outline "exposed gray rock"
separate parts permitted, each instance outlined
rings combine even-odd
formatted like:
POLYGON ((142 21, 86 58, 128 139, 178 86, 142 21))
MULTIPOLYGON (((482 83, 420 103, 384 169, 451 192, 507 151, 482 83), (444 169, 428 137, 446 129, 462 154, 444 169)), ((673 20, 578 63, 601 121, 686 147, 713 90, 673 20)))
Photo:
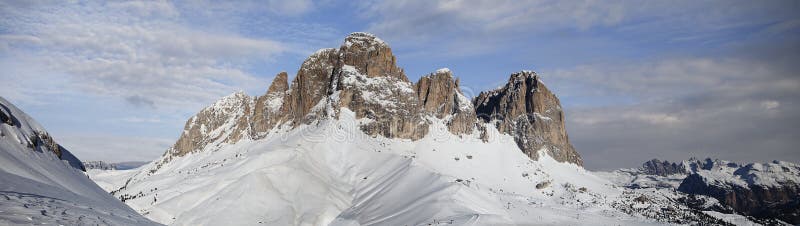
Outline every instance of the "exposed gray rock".
POLYGON ((675 174, 687 174, 686 167, 681 163, 673 163, 666 161, 661 161, 657 159, 653 159, 646 162, 642 166, 642 171, 647 174, 654 175, 665 176, 675 174))
POLYGON ((289 90, 288 80, 288 76, 286 72, 280 72, 274 79, 267 91, 265 95, 255 98, 254 111, 252 116, 251 125, 253 132, 252 137, 257 138, 262 137, 279 123, 291 114, 284 107, 286 97, 289 90))
POLYGON ((538 159, 538 151, 543 148, 547 148, 547 153, 555 159, 562 162, 569 162, 582 165, 582 160, 569 141, 565 126, 565 117, 558 98, 541 82, 538 75, 531 71, 521 71, 511 75, 507 84, 503 87, 496 90, 481 93, 474 100, 474 104, 478 118, 488 123, 492 123, 501 132, 510 134, 514 137, 520 149, 532 159, 538 159))
POLYGON ((329 96, 332 91, 332 83, 331 79, 336 68, 339 58, 339 51, 335 49, 323 49, 316 52, 310 56, 304 61, 291 84, 291 87, 288 95, 284 101, 282 110, 286 114, 284 120, 293 122, 294 126, 310 122, 327 114, 324 108, 316 111, 312 112, 312 108, 321 103, 323 99, 329 96))
POLYGON ((471 102, 464 95, 460 89, 458 80, 453 77, 452 72, 448 69, 440 69, 435 72, 421 78, 415 85, 417 95, 423 111, 440 119, 444 119, 447 124, 449 131, 454 134, 470 134, 476 126, 476 119, 475 110, 471 102))
POLYGON ((183 132, 176 143, 166 152, 174 156, 182 156, 186 154, 202 148, 209 144, 214 143, 226 142, 231 143, 238 141, 244 136, 249 136, 250 132, 247 120, 252 111, 252 99, 242 92, 238 92, 221 99, 210 106, 203 109, 196 115, 189 119, 186 123, 183 132))
MULTIPOLYGON (((486 137, 485 124, 479 122, 477 112, 485 122, 492 122, 502 132, 512 135, 522 150, 534 159, 538 157, 535 153, 539 148, 547 147, 550 155, 558 160, 581 164, 580 158, 568 140, 564 126, 563 113, 557 98, 544 87, 533 72, 522 72, 514 74, 505 88, 484 93, 476 100, 481 107, 477 108, 463 95, 458 82, 449 70, 441 70, 421 78, 417 84, 412 84, 401 69, 389 46, 382 40, 371 34, 357 32, 349 35, 338 49, 321 49, 304 60, 290 86, 287 73, 283 72, 277 75, 265 95, 252 98, 240 93, 228 97, 203 110, 187 122, 183 133, 174 146, 168 150, 169 156, 161 160, 166 163, 174 156, 181 156, 211 144, 232 143, 246 138, 257 139, 282 126, 296 127, 326 118, 339 118, 344 108, 354 113, 357 119, 364 119, 360 127, 367 135, 416 140, 426 136, 430 123, 425 117, 430 116, 443 120, 452 134, 471 134, 476 127, 486 137)), ((156 164, 155 171, 161 166, 156 164)))
POLYGON ((365 118, 370 119, 369 123, 361 125, 361 129, 367 134, 374 136, 379 135, 391 138, 400 138, 416 140, 423 137, 428 132, 428 123, 423 120, 418 98, 411 84, 403 72, 396 64, 396 60, 392 53, 390 48, 385 42, 371 34, 356 32, 347 37, 344 44, 340 48, 340 57, 335 71, 337 75, 333 78, 337 80, 331 90, 338 92, 338 98, 334 98, 334 102, 338 99, 338 108, 344 107, 353 111, 358 119, 365 118))

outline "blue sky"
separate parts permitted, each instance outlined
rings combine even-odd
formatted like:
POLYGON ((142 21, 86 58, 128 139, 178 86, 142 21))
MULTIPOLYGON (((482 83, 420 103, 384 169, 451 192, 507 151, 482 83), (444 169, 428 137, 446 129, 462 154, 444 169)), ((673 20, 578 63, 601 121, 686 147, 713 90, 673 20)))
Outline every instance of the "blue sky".
POLYGON ((239 89, 251 95, 262 95, 274 75, 283 70, 293 75, 307 55, 320 48, 338 47, 347 34, 357 31, 372 32, 388 42, 411 81, 442 67, 450 68, 461 81, 464 92, 470 95, 502 85, 510 73, 525 69, 536 70, 560 98, 567 112, 569 136, 590 169, 633 167, 650 158, 677 160, 693 157, 710 157, 741 161, 767 161, 776 159, 799 162, 800 86, 800 2, 790 1, 344 1, 174 1, 130 2, 0 1, 0 95, 10 100, 42 123, 58 140, 84 160, 128 161, 154 159, 177 139, 187 118, 215 100, 239 89))

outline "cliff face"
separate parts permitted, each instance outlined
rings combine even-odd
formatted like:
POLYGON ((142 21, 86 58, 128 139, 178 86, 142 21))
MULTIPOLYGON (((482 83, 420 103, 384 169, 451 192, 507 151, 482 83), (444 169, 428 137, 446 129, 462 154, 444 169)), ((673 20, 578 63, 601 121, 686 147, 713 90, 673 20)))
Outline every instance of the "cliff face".
POLYGON ((226 97, 192 117, 186 124, 184 132, 176 144, 167 152, 172 154, 163 161, 168 161, 173 156, 181 156, 212 144, 231 143, 244 139, 259 139, 274 129, 283 126, 295 127, 327 118, 338 118, 343 108, 353 112, 360 121, 360 129, 367 135, 416 140, 426 135, 433 118, 441 120, 452 134, 467 135, 476 132, 487 133, 484 124, 491 122, 502 132, 513 136, 521 149, 532 158, 537 159, 536 150, 546 147, 549 154, 559 161, 581 164, 581 160, 568 140, 564 125, 564 116, 557 98, 541 83, 533 72, 514 73, 505 88, 483 93, 472 103, 460 90, 459 83, 449 69, 442 69, 423 77, 415 84, 410 83, 387 43, 371 34, 357 32, 349 35, 338 49, 322 49, 309 56, 302 64, 291 84, 288 83, 288 75, 284 72, 277 75, 265 95, 252 98, 240 93, 226 97), (475 128, 485 129, 475 132, 475 128))
POLYGON ((338 62, 339 51, 335 49, 322 49, 309 56, 303 63, 291 85, 289 93, 284 102, 284 106, 282 110, 284 120, 293 121, 294 126, 309 122, 319 118, 324 115, 326 109, 318 109, 312 113, 312 108, 321 103, 323 99, 330 95, 331 89, 331 80, 336 66, 338 62))
POLYGON ((476 119, 475 110, 470 100, 464 96, 459 86, 459 80, 454 79, 451 70, 446 69, 440 69, 435 72, 421 78, 415 85, 415 89, 423 111, 440 119, 444 119, 447 124, 449 131, 454 134, 471 134, 476 124, 476 119))
POLYGON ((345 39, 345 43, 340 48, 340 57, 337 69, 336 84, 332 84, 338 95, 338 108, 344 107, 353 111, 358 119, 368 119, 368 123, 361 125, 362 130, 369 135, 417 140, 427 133, 428 126, 427 122, 423 120, 419 103, 412 85, 403 72, 396 64, 396 60, 391 51, 390 47, 382 40, 370 34, 362 33, 353 33, 345 39))
POLYGON ((252 111, 252 99, 240 91, 221 99, 210 106, 203 109, 196 115, 189 119, 184 126, 184 130, 176 143, 168 152, 174 156, 181 156, 210 144, 224 142, 234 142, 244 137, 249 136, 249 127, 246 122, 252 111))
POLYGON ((542 148, 547 148, 547 153, 558 161, 575 163, 582 166, 582 160, 569 141, 566 131, 564 113, 557 97, 542 83, 536 73, 529 71, 523 71, 512 74, 507 84, 499 89, 481 93, 473 100, 478 118, 487 123, 493 124, 499 131, 510 134, 514 137, 520 149, 532 159, 538 159, 538 151, 542 148))
POLYGON ((288 106, 284 108, 285 100, 289 92, 288 77, 287 72, 280 72, 274 79, 265 95, 256 97, 254 105, 254 110, 251 122, 252 132, 253 137, 258 138, 262 137, 278 124, 282 118, 288 115, 286 109, 288 106))

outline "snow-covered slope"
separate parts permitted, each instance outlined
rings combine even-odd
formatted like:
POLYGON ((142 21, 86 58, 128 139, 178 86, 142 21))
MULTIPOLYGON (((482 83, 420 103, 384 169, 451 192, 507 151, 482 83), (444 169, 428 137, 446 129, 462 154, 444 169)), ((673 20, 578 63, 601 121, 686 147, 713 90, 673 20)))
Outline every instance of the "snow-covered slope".
POLYGON ((147 170, 155 165, 146 166, 116 193, 139 212, 158 222, 175 225, 216 225, 220 224, 255 225, 423 225, 431 223, 484 224, 549 224, 580 223, 590 219, 599 225, 655 223, 651 220, 629 216, 612 208, 610 202, 623 192, 574 164, 560 163, 545 155, 538 161, 532 161, 521 152, 511 137, 494 132, 490 142, 482 142, 477 133, 463 138, 450 134, 444 124, 439 123, 435 131, 419 141, 368 137, 359 128, 360 122, 345 109, 339 120, 326 120, 289 131, 276 132, 261 140, 249 140, 189 154, 165 164, 150 176, 147 170))
POLYGON ((80 161, 53 140, 42 127, 31 118, 2 97, 0 97, 0 156, 0 225, 21 225, 44 224, 67 225, 151 225, 155 224, 140 215, 109 194, 87 178, 80 161))

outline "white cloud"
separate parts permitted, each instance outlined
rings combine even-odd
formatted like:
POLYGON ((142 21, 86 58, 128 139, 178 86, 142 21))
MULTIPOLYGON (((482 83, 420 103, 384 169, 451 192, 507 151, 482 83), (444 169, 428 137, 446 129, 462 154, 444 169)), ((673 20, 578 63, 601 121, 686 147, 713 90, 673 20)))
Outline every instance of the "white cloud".
POLYGON ((763 101, 761 102, 761 106, 766 110, 773 110, 777 109, 780 106, 780 102, 772 100, 767 100, 769 101, 763 101))
POLYGON ((658 126, 667 126, 682 122, 678 115, 674 114, 653 112, 642 112, 630 109, 626 111, 611 111, 599 112, 595 111, 581 112, 580 111, 573 115, 571 120, 577 123, 590 126, 595 125, 609 123, 618 123, 624 121, 636 121, 658 126))
MULTIPOLYGON (((741 1, 631 1, 617 0, 603 1, 589 0, 567 1, 536 0, 528 1, 498 0, 453 0, 445 1, 402 0, 398 1, 368 1, 361 4, 362 17, 370 21, 367 30, 378 34, 388 40, 401 40, 418 49, 430 49, 422 55, 445 54, 452 56, 477 55, 491 53, 518 43, 544 37, 559 39, 573 38, 573 41, 585 41, 586 37, 575 37, 571 35, 578 34, 605 37, 616 35, 634 42, 648 41, 660 44, 671 42, 710 42, 729 39, 731 34, 725 31, 759 25, 787 22, 795 19, 796 11, 792 1, 775 1, 763 2, 741 1)), ((783 30, 795 27, 797 22, 786 23, 778 28, 783 30)), ((601 37, 592 41, 604 41, 601 37)))
MULTIPOLYGON (((0 77, 7 78, 34 76, 56 78, 67 76, 69 83, 68 89, 76 89, 96 95, 111 96, 144 106, 167 107, 195 107, 197 103, 208 103, 221 96, 239 89, 260 90, 269 82, 248 73, 247 68, 253 64, 262 64, 286 50, 280 43, 271 40, 250 38, 229 32, 211 32, 198 30, 182 22, 180 14, 170 2, 129 2, 91 3, 84 4, 34 5, 26 7, 2 8, 3 18, 9 29, 7 33, 0 35, 0 46, 7 50, 3 55, 4 64, 13 67, 36 67, 41 74, 12 74, 10 70, 3 70, 0 77)), ((23 89, 36 89, 36 83, 23 89)), ((4 93, 4 95, 23 95, 16 93, 4 93)))
POLYGON ((610 63, 583 65, 570 68, 544 72, 545 79, 556 86, 556 90, 568 97, 603 97, 628 96, 639 101, 653 102, 658 101, 674 101, 678 97, 701 93, 712 93, 744 97, 755 92, 769 90, 787 92, 800 89, 800 81, 790 76, 786 76, 786 72, 779 68, 774 67, 768 62, 762 62, 744 59, 730 58, 670 58, 652 61, 630 61, 622 63, 610 63))
MULTIPOLYGON (((722 158, 742 162, 767 161, 778 159, 797 161, 799 156, 792 153, 800 143, 795 137, 800 127, 800 106, 796 101, 800 96, 800 79, 796 76, 798 68, 792 65, 776 64, 772 58, 766 57, 754 58, 674 58, 585 65, 542 73, 550 88, 558 94, 567 110, 568 130, 572 142, 583 156, 589 168, 599 168, 634 167, 642 162, 655 157, 674 161, 694 157, 722 158), (609 155, 620 156, 619 161, 603 161, 609 155), (595 103, 570 103, 571 100, 591 100, 595 103)), ((797 59, 796 54, 789 59, 797 59)))
POLYGON ((267 0, 266 3, 272 12, 284 15, 294 15, 303 14, 308 12, 313 9, 313 2, 310 0, 280 1, 282 0, 267 0))

